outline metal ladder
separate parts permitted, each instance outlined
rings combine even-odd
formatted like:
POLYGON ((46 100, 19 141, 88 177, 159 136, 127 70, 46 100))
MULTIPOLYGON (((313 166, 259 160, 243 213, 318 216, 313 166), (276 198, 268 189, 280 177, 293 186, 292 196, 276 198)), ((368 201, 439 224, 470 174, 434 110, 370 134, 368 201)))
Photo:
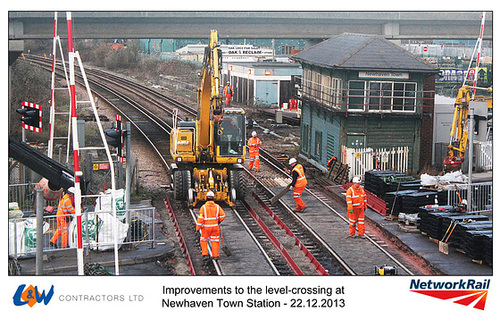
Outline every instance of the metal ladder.
MULTIPOLYGON (((67 148, 65 164, 69 162, 69 153, 71 145, 71 120, 70 109, 69 107, 65 110, 58 111, 55 103, 56 94, 55 96, 56 91, 67 90, 69 98, 70 96, 70 85, 60 38, 57 33, 58 12, 55 12, 54 19, 54 34, 53 38, 52 61, 51 90, 49 122, 49 135, 47 155, 48 157, 53 158, 54 146, 54 140, 66 140, 67 148), (55 68, 57 64, 57 47, 58 45, 61 57, 61 64, 64 70, 66 83, 66 87, 55 88, 55 68), (56 136, 55 134, 56 118, 60 116, 67 118, 68 131, 66 136, 56 136)), ((56 120, 59 122, 62 120, 56 120)))

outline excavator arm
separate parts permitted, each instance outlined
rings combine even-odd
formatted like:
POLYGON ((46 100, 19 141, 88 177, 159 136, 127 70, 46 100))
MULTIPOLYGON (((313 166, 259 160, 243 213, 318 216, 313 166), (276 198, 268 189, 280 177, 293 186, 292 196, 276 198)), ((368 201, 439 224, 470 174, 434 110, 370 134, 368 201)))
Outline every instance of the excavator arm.
MULTIPOLYGON (((70 187, 74 186, 74 172, 63 165, 47 156, 38 150, 24 143, 13 138, 9 137, 9 156, 22 163, 45 178, 50 181, 50 186, 55 190, 62 188, 67 189, 70 187)), ((82 183, 82 187, 85 187, 85 183, 82 183)), ((81 177, 81 181, 83 182, 83 177, 81 177)))
MULTIPOLYGON (((470 101, 475 100, 471 96, 470 92, 474 87, 464 85, 459 90, 454 107, 454 114, 450 132, 450 142, 447 148, 448 150, 448 155, 443 162, 445 171, 454 171, 460 169, 464 159, 464 157, 468 142, 469 107, 470 101)), ((487 91, 492 92, 491 87, 487 91)), ((482 101, 478 96, 477 100, 482 101)), ((481 89, 481 88, 474 88, 476 89, 481 89)))
POLYGON ((201 85, 198 91, 198 98, 200 103, 200 107, 196 123, 197 127, 197 132, 198 150, 206 160, 213 159, 214 154, 212 135, 211 131, 213 127, 213 116, 220 116, 222 113, 222 97, 219 91, 220 78, 222 65, 222 56, 220 47, 218 41, 218 31, 212 30, 210 36, 210 42, 208 46, 205 50, 201 85))

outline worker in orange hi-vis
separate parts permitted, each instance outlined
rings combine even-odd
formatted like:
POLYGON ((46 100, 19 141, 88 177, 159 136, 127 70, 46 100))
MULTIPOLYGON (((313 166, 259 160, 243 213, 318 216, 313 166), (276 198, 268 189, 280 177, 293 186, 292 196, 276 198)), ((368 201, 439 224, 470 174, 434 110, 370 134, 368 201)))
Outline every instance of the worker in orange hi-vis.
POLYGON ((349 226, 350 233, 349 237, 355 237, 356 229, 356 223, 358 228, 358 236, 361 238, 365 238, 365 234, 364 213, 367 206, 367 199, 366 194, 364 188, 360 186, 361 180, 359 177, 354 177, 352 186, 347 190, 346 194, 347 210, 348 210, 349 226))
POLYGON ((307 183, 307 180, 305 176, 305 170, 301 164, 298 164, 296 158, 290 158, 289 165, 292 166, 292 173, 291 171, 292 178, 292 182, 290 186, 291 191, 293 188, 293 198, 296 203, 296 207, 295 212, 302 212, 307 208, 301 197, 302 193, 306 187, 307 183))
POLYGON ((252 133, 252 137, 248 140, 247 145, 249 148, 249 169, 251 170, 254 166, 255 163, 255 168, 257 171, 260 170, 259 150, 262 145, 262 141, 257 137, 257 134, 254 130, 252 133))
POLYGON ((219 205, 214 202, 214 194, 212 191, 208 191, 206 196, 207 202, 201 207, 197 221, 196 230, 198 231, 201 229, 200 245, 202 250, 202 255, 204 258, 208 258, 208 242, 210 241, 212 249, 212 255, 214 260, 219 260, 220 234, 219 225, 226 217, 224 210, 219 205))
POLYGON ((65 249, 68 245, 69 229, 69 224, 72 219, 72 214, 75 214, 74 201, 74 195, 75 187, 69 187, 65 195, 60 199, 56 215, 57 219, 57 223, 58 227, 53 236, 50 240, 49 243, 52 247, 57 248, 57 242, 60 237, 62 238, 61 243, 61 247, 65 249))
POLYGON ((234 91, 228 80, 227 83, 223 90, 223 94, 224 94, 226 98, 226 102, 225 103, 226 105, 230 105, 230 102, 234 94, 234 91))

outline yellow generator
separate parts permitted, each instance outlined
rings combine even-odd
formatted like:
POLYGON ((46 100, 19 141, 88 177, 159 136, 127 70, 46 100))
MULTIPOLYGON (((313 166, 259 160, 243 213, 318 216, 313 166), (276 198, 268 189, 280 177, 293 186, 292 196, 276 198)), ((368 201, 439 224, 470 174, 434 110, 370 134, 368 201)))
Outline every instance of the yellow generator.
POLYGON ((188 204, 194 207, 200 201, 206 201, 206 194, 209 190, 214 192, 216 201, 223 201, 232 206, 235 200, 244 198, 246 189, 246 180, 243 166, 245 159, 245 146, 246 138, 245 124, 246 120, 244 110, 237 108, 222 108, 222 98, 220 92, 220 76, 222 55, 218 42, 218 36, 217 31, 211 31, 210 43, 205 52, 201 85, 197 92, 200 105, 197 119, 193 121, 178 121, 175 115, 170 138, 170 151, 174 162, 171 164, 174 195, 177 200, 187 200, 188 204))

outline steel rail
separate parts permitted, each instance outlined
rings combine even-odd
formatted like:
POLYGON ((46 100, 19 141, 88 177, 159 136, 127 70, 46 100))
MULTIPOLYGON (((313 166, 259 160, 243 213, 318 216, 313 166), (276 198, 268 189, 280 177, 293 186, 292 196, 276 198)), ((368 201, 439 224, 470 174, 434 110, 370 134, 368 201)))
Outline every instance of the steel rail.
POLYGON ((235 208, 231 208, 233 212, 239 220, 254 242, 264 256, 268 264, 271 268, 274 273, 279 276, 280 275, 279 271, 276 267, 273 262, 269 257, 267 253, 249 228, 247 224, 246 224, 241 216, 235 208))
POLYGON ((285 259, 287 263, 294 273, 296 275, 305 275, 300 268, 290 255, 284 246, 272 232, 266 224, 252 208, 248 204, 246 201, 242 200, 241 202, 245 208, 251 215, 268 238, 278 250, 283 258, 285 259))
POLYGON ((167 211, 174 225, 174 230, 175 228, 177 238, 180 245, 181 251, 183 255, 186 259, 188 261, 188 265, 192 274, 196 275, 195 269, 185 240, 179 225, 177 218, 171 205, 168 197, 164 199, 165 206, 166 204, 167 211))
MULTIPOLYGON (((414 275, 414 273, 410 270, 386 250, 375 241, 370 236, 366 235, 366 239, 370 241, 374 245, 381 251, 398 265, 405 271, 410 275, 414 275)), ((328 204, 318 196, 310 189, 306 187, 305 190, 311 195, 318 200, 324 205, 331 211, 333 212, 340 218, 348 224, 348 219, 328 204)), ((289 176, 289 173, 288 173, 267 159, 265 154, 264 156, 261 156, 268 164, 276 168, 280 172, 285 175, 289 176)))

